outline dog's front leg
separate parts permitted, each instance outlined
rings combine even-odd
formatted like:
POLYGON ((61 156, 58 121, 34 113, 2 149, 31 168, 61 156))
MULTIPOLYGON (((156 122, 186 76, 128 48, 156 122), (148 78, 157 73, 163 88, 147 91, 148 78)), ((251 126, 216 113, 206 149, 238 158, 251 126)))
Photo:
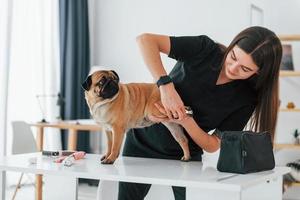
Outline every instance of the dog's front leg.
POLYGON ((103 160, 102 161, 101 163, 104 164, 113 164, 115 160, 116 160, 119 155, 120 150, 123 140, 125 132, 125 129, 123 127, 115 126, 114 125, 112 132, 112 145, 110 155, 103 160))
POLYGON ((107 149, 106 153, 101 159, 102 162, 105 158, 109 158, 107 157, 111 154, 112 142, 112 131, 108 130, 105 130, 105 131, 107 138, 107 149))

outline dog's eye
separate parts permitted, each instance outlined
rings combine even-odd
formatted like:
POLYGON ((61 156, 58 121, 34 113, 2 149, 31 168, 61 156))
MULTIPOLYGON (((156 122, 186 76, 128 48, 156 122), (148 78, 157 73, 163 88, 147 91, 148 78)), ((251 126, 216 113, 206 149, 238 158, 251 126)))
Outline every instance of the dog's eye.
POLYGON ((102 86, 106 81, 106 78, 104 77, 97 83, 102 86))

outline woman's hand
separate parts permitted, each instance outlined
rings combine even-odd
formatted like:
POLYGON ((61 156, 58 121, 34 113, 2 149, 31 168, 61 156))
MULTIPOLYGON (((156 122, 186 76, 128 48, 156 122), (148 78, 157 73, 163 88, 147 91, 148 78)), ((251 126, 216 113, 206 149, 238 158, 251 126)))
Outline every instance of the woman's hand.
POLYGON ((171 121, 172 118, 173 119, 183 120, 187 116, 185 112, 185 108, 183 103, 175 88, 173 83, 168 83, 170 84, 162 85, 159 87, 161 96, 161 101, 164 107, 165 113, 171 121))
MULTIPOLYGON (((182 120, 178 119, 170 118, 172 119, 167 118, 163 118, 151 115, 150 114, 149 119, 152 121, 157 123, 166 122, 171 122, 176 123, 182 125, 188 120, 192 118, 187 115, 182 120)), ((164 115, 166 115, 166 111, 163 106, 162 107, 159 103, 155 103, 156 108, 164 115)))

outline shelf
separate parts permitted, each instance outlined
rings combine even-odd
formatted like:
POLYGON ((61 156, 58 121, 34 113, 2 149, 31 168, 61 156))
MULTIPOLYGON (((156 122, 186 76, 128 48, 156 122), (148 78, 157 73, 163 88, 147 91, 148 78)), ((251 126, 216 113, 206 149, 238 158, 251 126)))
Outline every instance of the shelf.
POLYGON ((300 108, 295 108, 291 109, 287 108, 280 108, 279 111, 282 112, 300 112, 300 108))
POLYGON ((293 149, 300 150, 300 145, 298 144, 274 144, 274 149, 293 149))
POLYGON ((294 182, 286 181, 285 184, 288 188, 293 187, 300 187, 300 182, 295 182, 297 181, 294 182))
POLYGON ((280 35, 278 36, 281 41, 300 41, 300 35, 298 34, 290 34, 288 35, 280 35))
POLYGON ((294 182, 290 184, 292 185, 290 186, 296 186, 300 187, 300 182, 294 182))
POLYGON ((283 77, 291 77, 300 76, 300 71, 285 70, 280 70, 280 76, 283 77))
MULTIPOLYGON (((300 144, 274 144, 274 149, 277 150, 289 149, 290 150, 300 150, 300 144)), ((298 42, 300 41, 300 34, 289 34, 287 35, 278 35, 278 36, 281 41, 298 42)), ((300 71, 284 70, 280 70, 280 77, 300 77, 300 71)), ((279 111, 282 112, 300 112, 300 108, 295 108, 291 109, 285 108, 280 108, 279 111)), ((289 184, 289 187, 294 186, 300 187, 300 182, 293 182, 289 184)))

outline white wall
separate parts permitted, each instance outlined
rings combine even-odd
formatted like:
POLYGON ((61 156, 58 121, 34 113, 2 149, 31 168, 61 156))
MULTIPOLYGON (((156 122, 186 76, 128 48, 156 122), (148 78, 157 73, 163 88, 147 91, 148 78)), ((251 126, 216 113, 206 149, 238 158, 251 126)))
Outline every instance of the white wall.
MULTIPOLYGON (((242 1, 238 0, 222 1, 223 0, 205 1, 191 0, 187 1, 175 0, 166 0, 162 1, 158 0, 146 1, 134 0, 128 1, 120 0, 112 1, 100 0, 96 1, 92 0, 89 3, 90 12, 91 47, 92 65, 99 65, 110 66, 119 73, 122 82, 151 82, 152 78, 145 65, 140 54, 135 40, 136 36, 142 33, 147 32, 157 33, 171 35, 194 35, 205 34, 217 41, 227 45, 236 34, 245 27, 250 26, 250 4, 253 4, 264 10, 264 25, 279 34, 300 34, 300 17, 298 13, 300 6, 300 1, 296 0, 285 1, 275 0, 246 0, 242 1)), ((300 113, 279 113, 277 132, 277 142, 292 142, 293 138, 292 133, 295 128, 299 128, 300 113)), ((300 82, 299 78, 281 78, 280 88, 282 105, 286 105, 288 101, 294 101, 300 108, 300 82)), ((300 70, 300 57, 295 56, 299 53, 299 44, 293 46, 294 50, 294 64, 296 70, 300 70)), ((279 156, 278 163, 285 163, 296 158, 290 151, 288 157, 286 154, 279 156)), ((171 69, 175 62, 163 55, 163 62, 168 71, 171 69)))
MULTIPOLYGON (((97 1, 89 1, 94 6, 90 6, 90 15, 92 34, 91 42, 92 46, 92 64, 111 66, 119 73, 123 82, 136 82, 153 81, 143 62, 135 40, 136 36, 145 32, 150 32, 171 35, 193 35, 206 34, 218 41, 228 44, 235 35, 242 29, 249 25, 249 2, 237 0, 225 1, 220 0, 210 1, 204 1, 192 0, 188 1, 174 0, 166 0, 162 1, 158 0, 146 1, 134 0, 126 1, 122 0, 110 1, 101 0, 97 1)), ((170 59, 163 59, 165 66, 168 70, 172 68, 174 61, 170 59)))

